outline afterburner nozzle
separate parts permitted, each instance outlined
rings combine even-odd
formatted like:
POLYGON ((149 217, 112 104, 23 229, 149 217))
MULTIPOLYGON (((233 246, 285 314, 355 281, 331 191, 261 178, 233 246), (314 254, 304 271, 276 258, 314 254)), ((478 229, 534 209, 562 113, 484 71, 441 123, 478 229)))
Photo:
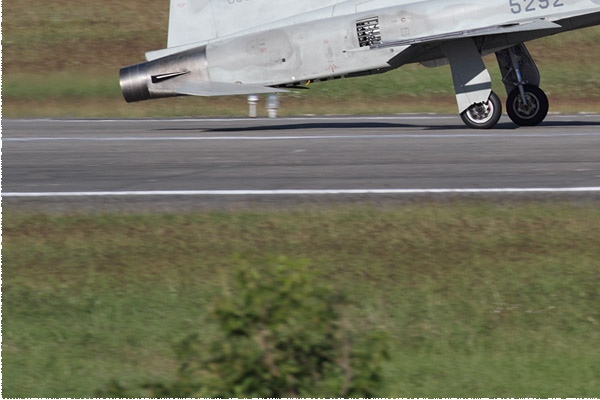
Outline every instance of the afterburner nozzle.
POLYGON ((120 84, 123 95, 127 102, 136 102, 151 99, 186 95, 180 92, 181 87, 187 82, 208 82, 208 70, 205 46, 199 47, 179 52, 157 59, 123 68, 120 71, 120 84))
POLYGON ((120 71, 120 86, 125 100, 129 103, 151 99, 152 97, 149 90, 150 76, 148 67, 149 63, 143 63, 123 68, 120 71))

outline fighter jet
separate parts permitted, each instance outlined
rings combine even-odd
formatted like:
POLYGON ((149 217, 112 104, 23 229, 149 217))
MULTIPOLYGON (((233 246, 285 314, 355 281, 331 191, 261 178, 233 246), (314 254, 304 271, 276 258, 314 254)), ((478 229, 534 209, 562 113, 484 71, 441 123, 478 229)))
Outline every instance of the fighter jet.
POLYGON ((543 121, 549 109, 548 98, 540 88, 540 73, 524 43, 541 37, 600 24, 600 0, 296 0, 171 0, 167 48, 146 53, 146 61, 120 70, 120 83, 125 100, 129 102, 182 95, 205 96, 275 93, 306 86, 311 82, 384 73, 410 63, 420 63, 428 67, 450 65, 459 113, 466 125, 472 128, 485 129, 495 127, 502 113, 502 104, 492 88, 490 75, 481 57, 495 53, 508 96, 506 106, 508 117, 520 126, 535 126, 543 121))

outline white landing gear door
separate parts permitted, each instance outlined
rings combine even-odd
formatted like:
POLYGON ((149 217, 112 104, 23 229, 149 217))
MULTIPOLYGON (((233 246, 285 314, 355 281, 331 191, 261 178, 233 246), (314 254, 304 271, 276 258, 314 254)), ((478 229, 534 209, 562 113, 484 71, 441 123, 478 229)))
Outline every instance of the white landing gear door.
POLYGON ((486 103, 490 97, 491 91, 491 77, 482 60, 481 55, 478 50, 473 39, 469 38, 448 41, 442 44, 442 50, 444 54, 448 59, 450 63, 459 111, 461 114, 474 104, 486 103))

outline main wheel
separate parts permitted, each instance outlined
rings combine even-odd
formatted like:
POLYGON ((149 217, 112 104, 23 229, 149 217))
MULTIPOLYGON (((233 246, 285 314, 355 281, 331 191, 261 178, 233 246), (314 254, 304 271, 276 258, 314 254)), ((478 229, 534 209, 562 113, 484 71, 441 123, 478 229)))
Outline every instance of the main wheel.
POLYGON ((523 101, 519 88, 515 88, 509 95, 507 99, 507 113, 512 121, 521 126, 535 126, 541 123, 545 118, 549 109, 549 104, 547 96, 539 87, 531 85, 524 85, 525 97, 526 101, 523 101))
POLYGON ((487 102, 473 105, 461 114, 461 117, 464 123, 469 127, 475 129, 489 129, 495 126, 500 118, 502 113, 502 105, 500 100, 496 94, 492 91, 487 102))

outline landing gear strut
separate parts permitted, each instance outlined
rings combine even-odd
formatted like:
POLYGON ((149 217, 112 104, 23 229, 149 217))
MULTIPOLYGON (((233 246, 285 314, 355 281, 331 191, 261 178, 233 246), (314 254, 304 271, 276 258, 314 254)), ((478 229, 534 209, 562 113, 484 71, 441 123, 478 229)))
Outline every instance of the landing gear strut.
POLYGON ((484 103, 474 104, 461 114, 461 117, 464 123, 469 127, 475 129, 489 129, 495 126, 500 118, 502 113, 502 105, 500 100, 494 92, 491 92, 490 96, 487 102, 484 103))
POLYGON ((496 53, 499 66, 504 78, 503 79, 508 95, 506 107, 508 115, 513 122, 520 126, 534 126, 539 124, 546 118, 549 108, 549 103, 546 94, 539 88, 540 80, 539 72, 531 56, 523 43, 521 43, 508 49, 500 51, 496 53))

